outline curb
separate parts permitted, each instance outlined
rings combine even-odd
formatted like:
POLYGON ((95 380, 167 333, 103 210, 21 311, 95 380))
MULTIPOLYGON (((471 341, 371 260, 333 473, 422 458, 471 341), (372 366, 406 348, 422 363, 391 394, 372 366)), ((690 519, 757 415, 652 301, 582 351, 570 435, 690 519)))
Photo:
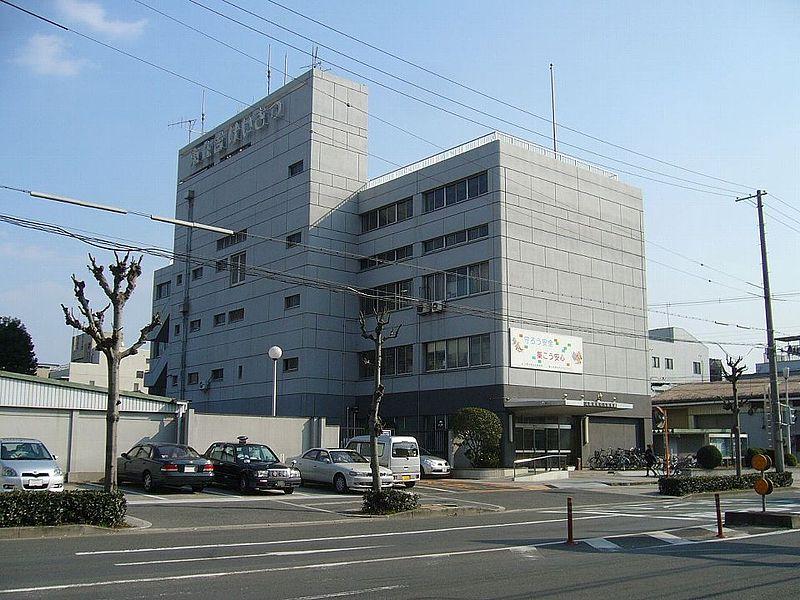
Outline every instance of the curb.
POLYGON ((109 535, 131 532, 149 528, 152 524, 147 521, 126 515, 124 527, 112 528, 83 524, 48 526, 33 526, 0 528, 0 540, 27 539, 41 539, 75 537, 109 535))
POLYGON ((477 506, 464 506, 452 504, 438 504, 424 506, 408 511, 401 512, 385 515, 373 515, 358 513, 349 513, 348 516, 365 519, 420 519, 438 517, 468 516, 489 513, 494 513, 505 512, 505 507, 493 508, 477 506))

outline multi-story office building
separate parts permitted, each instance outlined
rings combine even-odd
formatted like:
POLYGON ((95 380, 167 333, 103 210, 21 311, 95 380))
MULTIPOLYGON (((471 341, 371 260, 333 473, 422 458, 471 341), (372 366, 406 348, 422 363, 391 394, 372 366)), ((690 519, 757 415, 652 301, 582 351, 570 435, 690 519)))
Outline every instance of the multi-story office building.
POLYGON ((665 327, 649 330, 650 366, 649 364, 651 392, 656 393, 664 391, 675 385, 686 383, 710 381, 710 371, 709 348, 686 330, 678 327, 665 327))
POLYGON ((154 339, 148 383, 154 393, 185 398, 198 410, 263 414, 271 410, 272 366, 266 350, 276 344, 284 350, 278 365, 278 415, 322 415, 349 431, 364 424, 372 390, 371 343, 360 336, 358 313, 387 307, 400 335, 385 344, 383 371, 386 394, 381 412, 389 428, 418 435, 423 442, 443 452, 450 418, 462 406, 483 406, 497 413, 504 423, 503 462, 532 454, 559 453, 578 458, 601 446, 641 446, 650 439, 642 193, 606 171, 504 134, 493 133, 372 180, 367 179, 367 93, 364 86, 320 71, 310 71, 179 151, 176 219, 221 228, 219 232, 179 225, 175 232, 175 263, 155 273, 153 306, 164 322, 154 339))

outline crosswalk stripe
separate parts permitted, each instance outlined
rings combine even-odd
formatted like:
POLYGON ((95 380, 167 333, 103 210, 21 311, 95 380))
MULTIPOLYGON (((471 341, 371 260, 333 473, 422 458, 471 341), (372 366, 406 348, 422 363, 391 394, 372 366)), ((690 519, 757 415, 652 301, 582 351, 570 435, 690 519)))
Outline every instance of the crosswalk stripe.
POLYGON ((694 543, 690 540, 687 540, 678 536, 662 531, 655 532, 648 534, 654 538, 672 544, 678 545, 683 544, 687 544, 694 543))
POLYGON ((620 550, 622 547, 604 538, 592 538, 590 539, 584 539, 583 541, 594 548, 600 550, 620 550))

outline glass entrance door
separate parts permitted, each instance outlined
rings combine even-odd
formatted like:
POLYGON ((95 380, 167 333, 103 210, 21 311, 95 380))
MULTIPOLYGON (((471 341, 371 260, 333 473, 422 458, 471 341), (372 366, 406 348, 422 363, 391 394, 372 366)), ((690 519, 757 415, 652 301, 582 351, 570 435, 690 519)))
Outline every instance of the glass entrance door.
POLYGON ((515 422, 514 440, 517 459, 530 458, 550 454, 571 455, 573 446, 573 433, 571 416, 564 417, 516 417, 515 422))

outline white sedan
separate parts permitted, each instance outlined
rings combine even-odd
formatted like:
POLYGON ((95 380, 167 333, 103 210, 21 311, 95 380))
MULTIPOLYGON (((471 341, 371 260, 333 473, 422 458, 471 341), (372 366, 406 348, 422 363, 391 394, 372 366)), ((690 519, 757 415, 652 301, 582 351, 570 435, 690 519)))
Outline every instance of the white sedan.
POLYGON ((451 475, 451 467, 447 460, 443 459, 431 454, 431 453, 423 448, 420 448, 420 460, 421 474, 424 476, 436 476, 445 477, 451 475))
MULTIPOLYGON (((370 490, 372 483, 372 476, 368 459, 354 450, 340 449, 314 448, 295 459, 295 468, 300 471, 303 483, 319 483, 332 484, 338 493, 343 493, 349 490, 370 490)), ((380 466, 381 487, 391 487, 393 483, 392 470, 380 466)))

